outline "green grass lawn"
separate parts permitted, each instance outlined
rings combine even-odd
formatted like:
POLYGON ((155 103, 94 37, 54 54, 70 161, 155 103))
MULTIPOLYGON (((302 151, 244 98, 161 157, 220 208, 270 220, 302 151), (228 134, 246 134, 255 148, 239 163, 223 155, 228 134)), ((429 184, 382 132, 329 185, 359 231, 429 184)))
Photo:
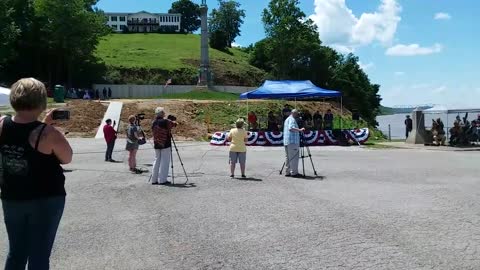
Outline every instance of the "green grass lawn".
MULTIPOLYGON (((186 64, 181 60, 198 60, 200 57, 200 39, 199 35, 189 34, 190 35, 178 34, 112 34, 101 40, 97 50, 97 55, 104 60, 108 66, 123 67, 160 68, 166 70, 174 70, 184 68, 186 64)), ((231 54, 213 49, 209 50, 211 60, 225 60, 228 62, 235 62, 238 64, 248 64, 248 55, 236 48, 230 49, 231 54)))
MULTIPOLYGON (((102 39, 97 47, 96 55, 107 65, 112 75, 106 76, 117 83, 150 84, 156 84, 164 82, 168 78, 173 78, 176 84, 191 84, 195 82, 200 62, 200 36, 192 34, 162 34, 150 33, 148 34, 112 34, 102 39)), ((266 72, 249 64, 249 55, 238 48, 231 48, 226 52, 213 49, 209 49, 210 63, 214 82, 220 85, 233 85, 258 86, 265 78, 266 72)))

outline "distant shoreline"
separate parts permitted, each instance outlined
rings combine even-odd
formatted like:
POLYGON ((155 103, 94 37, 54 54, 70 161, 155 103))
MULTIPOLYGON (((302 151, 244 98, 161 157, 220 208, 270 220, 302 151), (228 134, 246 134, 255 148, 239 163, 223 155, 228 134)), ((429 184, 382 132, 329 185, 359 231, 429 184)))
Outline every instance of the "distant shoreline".
POLYGON ((424 110, 432 108, 432 106, 422 106, 418 107, 400 108, 396 108, 381 106, 380 108, 380 112, 379 116, 386 115, 405 114, 409 114, 413 112, 416 108, 420 108, 420 109, 424 110))

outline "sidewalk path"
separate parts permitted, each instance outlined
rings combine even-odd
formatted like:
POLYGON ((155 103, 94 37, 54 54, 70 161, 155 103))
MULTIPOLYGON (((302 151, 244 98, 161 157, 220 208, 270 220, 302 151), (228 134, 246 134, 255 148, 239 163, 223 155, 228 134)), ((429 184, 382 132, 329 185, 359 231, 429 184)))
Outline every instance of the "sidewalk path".
POLYGON ((116 122, 117 123, 116 130, 118 130, 119 123, 120 119, 120 117, 123 105, 123 102, 110 102, 109 106, 106 111, 100 126, 95 137, 95 139, 100 139, 104 138, 103 129, 104 125, 105 127, 105 122, 107 119, 111 119, 111 120, 116 122))

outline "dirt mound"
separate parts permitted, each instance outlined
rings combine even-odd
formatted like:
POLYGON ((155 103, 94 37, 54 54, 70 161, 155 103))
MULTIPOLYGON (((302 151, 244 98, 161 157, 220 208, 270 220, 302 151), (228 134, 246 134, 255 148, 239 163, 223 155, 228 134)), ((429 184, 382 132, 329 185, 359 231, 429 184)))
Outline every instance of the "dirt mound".
POLYGON ((167 113, 176 116, 178 125, 172 133, 177 136, 179 140, 199 140, 206 137, 208 132, 206 126, 196 121, 198 106, 197 104, 191 101, 148 101, 150 102, 132 103, 128 103, 124 104, 121 116, 121 123, 119 132, 123 135, 125 134, 129 116, 141 113, 145 113, 145 119, 141 121, 141 124, 148 137, 152 137, 151 130, 151 124, 155 117, 155 113, 154 112, 157 107, 164 107, 167 113))
POLYGON ((96 101, 75 100, 67 103, 67 107, 70 111, 71 118, 70 121, 60 122, 56 125, 66 132, 69 132, 68 137, 94 137, 107 109, 107 104, 103 104, 96 101))
MULTIPOLYGON (((151 124, 155 117, 154 110, 158 107, 164 107, 167 113, 177 117, 178 126, 172 131, 178 140, 206 140, 211 132, 228 130, 233 127, 233 124, 238 117, 246 117, 247 109, 255 111, 262 127, 266 127, 266 116, 269 111, 280 113, 285 102, 281 101, 272 101, 254 100, 248 102, 248 107, 246 101, 212 101, 200 100, 196 101, 180 100, 123 100, 124 104, 119 125, 119 136, 124 138, 129 115, 136 115, 140 113, 145 113, 145 119, 140 122, 149 139, 151 136, 151 124)), ((95 101, 73 101, 68 103, 71 110, 71 121, 59 124, 64 130, 70 132, 70 136, 93 137, 96 133, 97 129, 101 122, 108 104, 99 103, 95 101)), ((331 109, 335 116, 340 114, 340 107, 337 103, 306 101, 307 102, 296 102, 296 108, 309 110, 312 114, 317 110, 325 113, 327 109, 331 109)), ((349 111, 343 110, 344 116, 349 115, 349 111)), ((295 102, 288 102, 289 105, 295 106, 295 102)))

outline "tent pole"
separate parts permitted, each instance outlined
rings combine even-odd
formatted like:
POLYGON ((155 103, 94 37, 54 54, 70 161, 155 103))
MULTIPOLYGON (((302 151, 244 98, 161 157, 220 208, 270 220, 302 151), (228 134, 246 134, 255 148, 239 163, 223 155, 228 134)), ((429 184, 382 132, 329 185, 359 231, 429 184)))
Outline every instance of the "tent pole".
POLYGON ((343 129, 343 119, 342 121, 343 113, 343 97, 341 95, 341 109, 340 124, 340 129, 343 129))
POLYGON ((446 137, 447 135, 446 140, 448 144, 449 138, 449 128, 448 130, 449 118, 448 111, 447 109, 446 123, 447 121, 446 126, 446 137))
POLYGON ((248 119, 249 107, 249 103, 247 98, 247 106, 246 119, 248 129, 250 127, 248 126, 249 124, 248 119))

